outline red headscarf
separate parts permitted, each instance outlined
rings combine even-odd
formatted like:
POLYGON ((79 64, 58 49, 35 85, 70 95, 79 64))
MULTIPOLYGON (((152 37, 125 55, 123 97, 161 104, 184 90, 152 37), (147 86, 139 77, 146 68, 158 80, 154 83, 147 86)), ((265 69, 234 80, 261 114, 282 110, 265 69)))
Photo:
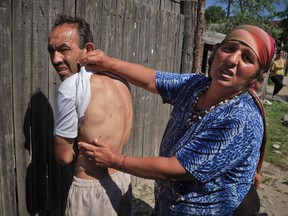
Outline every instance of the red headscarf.
MULTIPOLYGON (((275 49, 275 40, 266 32, 260 28, 255 26, 249 25, 240 25, 232 30, 229 34, 228 33, 222 42, 222 44, 228 41, 234 40, 242 42, 249 46, 255 53, 258 59, 260 67, 264 72, 267 72, 271 66, 273 62, 274 55, 275 49)), ((256 173, 260 174, 261 169, 263 164, 266 145, 266 125, 265 112, 264 107, 260 99, 257 95, 255 90, 252 86, 248 90, 252 96, 262 115, 264 127, 264 131, 261 148, 260 149, 260 155, 257 167, 256 173)), ((254 184, 257 190, 260 183, 259 180, 259 175, 256 174, 254 184)))
POLYGON ((249 46, 255 53, 257 55, 260 66, 260 68, 266 72, 268 71, 271 66, 273 62, 274 55, 275 49, 275 40, 266 32, 260 28, 255 26, 249 25, 240 25, 235 28, 229 33, 227 34, 222 43, 222 44, 228 41, 234 40, 242 42, 249 46))

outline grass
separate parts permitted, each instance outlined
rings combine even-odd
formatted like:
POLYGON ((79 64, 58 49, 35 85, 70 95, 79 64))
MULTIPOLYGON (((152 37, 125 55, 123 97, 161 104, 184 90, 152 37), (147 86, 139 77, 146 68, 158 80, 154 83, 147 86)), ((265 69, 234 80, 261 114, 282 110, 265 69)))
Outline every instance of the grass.
POLYGON ((266 114, 267 128, 267 144, 266 148, 265 161, 273 164, 285 170, 288 170, 288 127, 283 124, 283 119, 284 115, 288 115, 288 104, 278 101, 273 101, 271 105, 265 105, 266 114), (272 146, 275 144, 280 146, 280 149, 276 149, 272 146))

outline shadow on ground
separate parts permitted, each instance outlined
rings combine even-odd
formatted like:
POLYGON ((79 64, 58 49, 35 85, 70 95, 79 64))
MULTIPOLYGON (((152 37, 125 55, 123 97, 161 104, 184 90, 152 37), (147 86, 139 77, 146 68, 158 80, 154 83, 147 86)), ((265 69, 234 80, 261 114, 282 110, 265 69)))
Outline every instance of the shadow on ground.
POLYGON ((132 199, 132 216, 150 216, 152 214, 153 210, 153 209, 149 204, 144 201, 133 196, 132 199))

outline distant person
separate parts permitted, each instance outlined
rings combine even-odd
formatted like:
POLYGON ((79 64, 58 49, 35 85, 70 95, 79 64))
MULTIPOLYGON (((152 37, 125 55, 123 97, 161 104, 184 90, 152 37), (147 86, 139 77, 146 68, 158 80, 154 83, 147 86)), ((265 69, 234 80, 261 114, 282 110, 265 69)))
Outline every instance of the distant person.
MULTIPOLYGON (((288 56, 287 52, 286 54, 285 61, 286 62, 285 69, 285 76, 287 76, 288 72, 287 57, 288 59, 287 55, 288 56)), ((283 83, 285 84, 286 87, 287 85, 287 83, 283 83)))
POLYGON ((277 95, 285 85, 283 82, 285 72, 286 62, 283 58, 283 50, 279 50, 276 55, 273 65, 270 72, 270 77, 272 81, 274 84, 274 89, 272 94, 272 98, 276 98, 279 96, 277 95))
POLYGON ((57 108, 58 114, 55 129, 55 158, 62 166, 71 163, 75 157, 76 161, 75 170, 73 181, 69 191, 65 213, 65 215, 72 216, 89 216, 93 215, 104 216, 112 216, 121 215, 126 216, 131 214, 131 204, 132 200, 130 175, 124 173, 111 168, 96 167, 94 163, 79 152, 73 150, 74 145, 79 141, 84 141, 88 143, 92 143, 94 137, 101 137, 101 140, 109 143, 117 153, 122 154, 130 136, 132 124, 132 108, 131 97, 127 81, 119 76, 107 72, 99 73, 94 73, 85 69, 84 67, 80 68, 78 62, 85 53, 92 51, 94 47, 92 34, 88 24, 84 19, 61 15, 55 22, 49 36, 48 49, 52 63, 62 82, 58 90, 57 108))
POLYGON ((140 158, 119 154, 109 145, 104 141, 95 138, 94 145, 79 141, 79 150, 96 165, 103 167, 111 167, 136 176, 156 180, 155 189, 155 204, 154 215, 160 216, 177 215, 235 215, 242 216, 259 215, 260 201, 256 190, 261 180, 260 171, 263 161, 266 140, 265 117, 263 105, 255 92, 271 65, 274 54, 275 40, 267 33, 258 27, 249 25, 241 25, 232 30, 225 38, 213 55, 209 77, 196 74, 181 74, 158 71, 140 65, 127 62, 107 56, 103 51, 95 50, 85 54, 79 63, 90 69, 102 71, 110 71, 124 77, 133 84, 161 96, 164 102, 172 105, 173 109, 161 143, 159 157, 140 158))

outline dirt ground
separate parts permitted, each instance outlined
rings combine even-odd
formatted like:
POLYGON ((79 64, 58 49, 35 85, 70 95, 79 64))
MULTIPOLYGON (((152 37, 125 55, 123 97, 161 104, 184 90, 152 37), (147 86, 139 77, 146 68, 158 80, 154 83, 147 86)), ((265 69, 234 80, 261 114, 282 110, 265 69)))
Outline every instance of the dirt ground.
MULTIPOLYGON (((288 216, 288 170, 284 171, 277 167, 272 164, 264 162, 264 165, 262 169, 263 182, 260 187, 258 191, 261 203, 260 214, 259 216, 288 216)), ((140 216, 151 215, 154 205, 154 194, 153 196, 154 181, 150 180, 143 180, 138 186, 133 189, 133 215, 140 216)), ((281 100, 288 102, 288 88, 286 85, 279 94, 281 100)), ((273 86, 268 86, 266 100, 271 101, 271 97, 273 89, 273 86)), ((288 76, 285 76, 284 82, 288 84, 288 76)))

